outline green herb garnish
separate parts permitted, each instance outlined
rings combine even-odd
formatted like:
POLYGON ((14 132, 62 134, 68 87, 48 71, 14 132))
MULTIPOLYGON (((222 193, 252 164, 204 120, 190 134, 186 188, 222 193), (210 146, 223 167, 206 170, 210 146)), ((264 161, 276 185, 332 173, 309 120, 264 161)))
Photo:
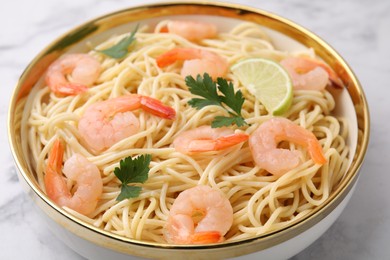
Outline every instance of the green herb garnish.
POLYGON ((128 52, 128 47, 132 44, 135 39, 136 41, 135 34, 138 29, 139 25, 137 23, 137 25, 130 35, 122 39, 115 45, 111 47, 104 50, 97 50, 100 52, 108 56, 116 59, 120 59, 124 57, 128 52))
POLYGON ((127 184, 134 183, 144 183, 148 178, 149 166, 151 159, 151 154, 141 155, 134 159, 130 156, 125 158, 120 161, 120 167, 116 167, 114 170, 114 173, 118 179, 122 182, 121 185, 121 192, 116 200, 119 201, 130 198, 134 198, 138 197, 140 193, 142 188, 137 186, 130 186, 127 184))
POLYGON ((206 72, 203 77, 199 74, 195 80, 192 76, 187 76, 185 79, 186 84, 189 88, 189 91, 193 94, 204 98, 193 98, 187 103, 193 107, 199 109, 209 105, 218 105, 224 108, 230 115, 230 117, 218 116, 213 120, 211 126, 214 128, 235 124, 240 127, 247 124, 241 113, 242 106, 245 100, 242 95, 241 91, 239 89, 235 94, 233 85, 230 81, 229 83, 223 78, 217 78, 217 82, 214 82, 210 76, 206 72), (218 90, 224 95, 219 95, 217 91, 217 83, 218 85, 218 90))

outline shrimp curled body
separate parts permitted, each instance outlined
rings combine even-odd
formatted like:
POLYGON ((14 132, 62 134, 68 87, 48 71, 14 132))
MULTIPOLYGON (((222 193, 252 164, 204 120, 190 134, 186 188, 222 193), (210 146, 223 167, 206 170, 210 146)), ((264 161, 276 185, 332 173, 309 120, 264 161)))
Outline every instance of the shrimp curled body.
POLYGON ((210 38, 214 38, 217 34, 217 27, 213 24, 204 22, 192 21, 169 21, 166 27, 161 32, 167 32, 175 34, 180 36, 190 41, 198 41, 204 39, 210 38))
POLYGON ((87 215, 93 212, 95 209, 103 189, 103 185, 99 169, 85 158, 79 154, 75 154, 66 161, 63 168, 63 173, 67 178, 76 182, 77 184, 77 190, 72 194, 67 185, 61 173, 64 149, 61 141, 57 138, 49 155, 48 163, 44 180, 47 196, 60 206, 66 206, 82 214, 87 215))
POLYGON ((284 118, 273 118, 260 125, 251 135, 249 139, 249 144, 255 163, 260 167, 266 170, 270 173, 279 176, 294 168, 300 164, 300 158, 301 152, 296 150, 290 151, 291 150, 277 148, 277 144, 281 141, 289 141, 307 148, 309 154, 314 162, 318 164, 324 164, 326 160, 323 154, 321 146, 314 134, 306 129, 295 124, 289 120, 284 118))
POLYGON ((123 139, 135 134, 139 132, 139 120, 131 111, 138 109, 142 109, 147 112, 165 119, 174 119, 176 114, 175 110, 170 107, 166 106, 161 102, 153 98, 136 94, 114 98, 96 103, 87 108, 85 112, 79 121, 78 127, 80 135, 93 150, 97 151, 101 151, 110 147, 114 144, 123 139))
POLYGON ((229 201, 221 192, 210 187, 201 185, 186 190, 180 193, 174 202, 170 210, 168 220, 165 229, 164 236, 169 243, 174 244, 202 244, 215 243, 223 241, 223 237, 231 227, 233 222, 233 210, 229 201), (194 216, 202 218, 197 222, 194 216))
POLYGON ((201 152, 216 151, 222 150, 248 140, 249 136, 247 134, 239 133, 234 133, 233 129, 225 128, 212 128, 209 126, 203 126, 183 132, 178 135, 173 142, 173 147, 178 151, 185 154, 189 154, 201 152))
POLYGON ((344 85, 337 75, 329 66, 324 63, 314 59, 306 57, 290 57, 281 61, 281 65, 287 70, 292 79, 293 83, 294 89, 301 90, 323 90, 328 84, 329 80, 336 86, 341 87, 344 85))
POLYGON ((45 79, 46 83, 54 93, 62 95, 76 95, 80 93, 85 92, 96 80, 100 74, 101 70, 101 65, 96 59, 91 56, 87 54, 66 54, 51 64, 48 69, 45 79), (71 80, 67 80, 67 75, 71 75, 71 80))
POLYGON ((199 49, 189 48, 175 48, 157 57, 157 65, 161 68, 165 67, 172 64, 177 61, 184 61, 181 71, 181 75, 184 77, 190 75, 195 78, 196 78, 198 74, 202 75, 207 72, 212 78, 223 77, 226 75, 228 68, 228 62, 222 57, 215 53, 208 51, 199 49))

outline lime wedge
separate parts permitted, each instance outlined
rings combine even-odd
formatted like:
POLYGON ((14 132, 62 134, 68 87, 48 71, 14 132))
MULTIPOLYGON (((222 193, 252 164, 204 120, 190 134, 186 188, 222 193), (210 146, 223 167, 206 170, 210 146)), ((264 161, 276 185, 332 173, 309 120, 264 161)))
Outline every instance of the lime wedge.
POLYGON ((235 76, 237 76, 242 85, 262 103, 268 112, 274 115, 281 115, 287 111, 292 104, 293 96, 293 89, 290 77, 287 71, 279 64, 271 60, 260 58, 253 58, 241 61, 231 67, 231 70, 235 76))

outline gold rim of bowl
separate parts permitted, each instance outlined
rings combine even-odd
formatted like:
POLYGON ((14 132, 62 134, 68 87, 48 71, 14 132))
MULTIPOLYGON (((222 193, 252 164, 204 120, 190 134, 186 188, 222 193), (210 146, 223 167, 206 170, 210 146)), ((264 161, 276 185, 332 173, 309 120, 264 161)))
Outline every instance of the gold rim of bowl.
POLYGON ((205 252, 209 256, 227 257, 246 254, 265 249, 271 247, 296 236, 318 223, 343 201, 357 180, 359 170, 362 164, 368 146, 370 130, 370 122, 367 102, 362 88, 358 80, 348 65, 336 51, 316 35, 291 21, 266 11, 240 5, 207 1, 186 1, 184 2, 164 2, 140 6, 122 10, 96 18, 77 27, 56 40, 35 57, 22 74, 12 95, 8 115, 8 133, 11 149, 21 182, 25 182, 27 190, 34 201, 46 214, 56 222, 75 234, 98 245, 120 252, 145 257, 161 257, 165 254, 172 256, 196 252, 197 256, 205 252), (176 15, 208 15, 231 18, 253 22, 282 33, 299 42, 314 49, 317 55, 330 65, 338 74, 344 82, 355 108, 359 131, 355 155, 346 175, 339 186, 323 204, 305 217, 279 230, 244 240, 240 241, 209 245, 185 245, 181 246, 139 241, 120 236, 103 230, 76 218, 53 203, 39 187, 23 156, 22 148, 23 144, 21 133, 16 133, 18 123, 15 114, 16 107, 19 100, 29 94, 30 90, 45 71, 49 64, 62 54, 71 46, 85 38, 105 31, 125 23, 133 22, 144 19, 176 15))

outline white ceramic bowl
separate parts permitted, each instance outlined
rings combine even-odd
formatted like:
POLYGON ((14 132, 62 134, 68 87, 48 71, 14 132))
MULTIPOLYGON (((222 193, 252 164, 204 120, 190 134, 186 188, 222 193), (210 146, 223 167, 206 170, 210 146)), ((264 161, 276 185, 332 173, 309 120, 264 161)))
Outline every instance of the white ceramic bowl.
POLYGON ((18 171, 20 181, 57 237, 81 255, 89 259, 130 259, 139 257, 154 258, 190 258, 207 259, 240 257, 248 259, 285 259, 294 255, 309 245, 325 232, 341 213, 351 196, 358 180, 358 174, 367 148, 369 137, 369 119, 368 108, 363 91, 357 79, 347 64, 329 45, 312 33, 288 20, 260 10, 232 4, 198 1, 200 2, 170 3, 161 3, 132 8, 104 16, 88 22, 72 30, 55 41, 38 55, 25 70, 14 91, 9 110, 8 124, 9 140, 18 171), (346 84, 346 88, 335 92, 336 104, 335 114, 345 117, 348 121, 350 133, 347 141, 353 155, 345 178, 329 199, 307 216, 283 229, 267 234, 238 242, 201 246, 171 246, 131 240, 99 229, 74 217, 51 201, 39 187, 34 177, 34 171, 30 161, 26 144, 22 141, 25 134, 20 128, 20 121, 24 119, 19 111, 24 108, 17 103, 27 96, 50 63, 65 52, 86 52, 85 42, 97 43, 113 34, 126 32, 138 22, 152 23, 173 16, 178 17, 182 16, 211 21, 217 24, 222 31, 241 21, 251 21, 257 23, 268 32, 278 49, 287 50, 294 50, 312 47, 319 56, 332 66, 346 84))

